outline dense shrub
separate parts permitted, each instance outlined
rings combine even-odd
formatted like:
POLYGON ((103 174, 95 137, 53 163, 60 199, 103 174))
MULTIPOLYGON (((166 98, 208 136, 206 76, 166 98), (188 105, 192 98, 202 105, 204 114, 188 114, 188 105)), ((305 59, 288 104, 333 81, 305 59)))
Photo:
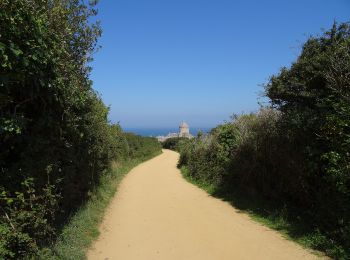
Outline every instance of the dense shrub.
POLYGON ((162 142, 162 146, 164 149, 168 149, 178 151, 180 150, 181 146, 182 146, 190 139, 183 137, 171 137, 173 138, 169 138, 162 142))
POLYGON ((124 135, 127 143, 128 145, 127 158, 143 158, 149 156, 150 154, 154 154, 160 151, 161 149, 161 145, 156 138, 139 136, 132 133, 125 133, 124 135))
POLYGON ((196 139, 185 145, 181 149, 181 154, 179 164, 180 166, 187 163, 189 170, 190 176, 197 178, 216 184, 221 183, 223 176, 226 172, 230 162, 230 153, 237 142, 235 133, 236 129, 232 124, 223 124, 212 130, 210 135, 199 135, 196 139), (211 172, 207 170, 211 168, 211 172))
POLYGON ((273 208, 286 210, 293 221, 300 221, 308 227, 305 231, 313 233, 313 246, 337 258, 345 258, 350 256, 350 122, 350 30, 349 23, 334 27, 319 37, 312 37, 304 44, 300 58, 289 68, 283 68, 279 74, 272 77, 266 87, 266 95, 271 99, 271 108, 263 109, 256 114, 237 116, 230 122, 213 129, 210 135, 193 140, 181 149, 179 166, 186 166, 188 174, 195 180, 213 185, 220 194, 238 192, 273 202, 273 208))
MULTIPOLYGON (((258 172, 262 175, 261 171, 256 170, 262 166, 257 165, 256 153, 260 153, 257 149, 261 149, 261 143, 268 143, 264 138, 269 132, 274 130, 274 126, 278 117, 278 113, 273 110, 265 109, 256 114, 236 116, 233 122, 220 125, 211 130, 210 134, 198 137, 187 144, 181 149, 179 166, 185 166, 189 169, 188 173, 191 177, 208 181, 221 188, 229 182, 236 181, 243 183, 259 176, 252 176, 258 172), (238 176, 241 172, 245 176, 238 176), (241 170, 232 170, 239 167, 241 170)), ((265 151, 261 151, 263 156, 265 151)))
POLYGON ((272 77, 266 88, 267 95, 271 100, 272 105, 282 112, 281 127, 287 135, 289 140, 296 143, 305 160, 305 165, 308 179, 307 196, 304 197, 310 216, 314 216, 319 228, 329 234, 334 239, 340 241, 349 249, 350 243, 350 126, 350 24, 342 24, 338 27, 335 23, 333 28, 320 37, 316 38, 310 38, 303 47, 302 53, 298 59, 289 69, 285 68, 277 75, 272 77))
POLYGON ((89 18, 97 13, 93 6, 88 6, 77 0, 50 1, 44 0, 1 0, 0 6, 0 186, 0 258, 21 258, 35 254, 39 247, 49 242, 55 237, 56 229, 87 197, 102 175, 108 168, 112 160, 142 155, 160 149, 157 141, 138 137, 138 141, 133 141, 123 133, 119 125, 112 125, 107 121, 108 109, 94 91, 89 76, 90 68, 88 64, 95 49, 97 39, 101 32, 100 27, 89 18), (137 150, 133 145, 140 145, 137 150))

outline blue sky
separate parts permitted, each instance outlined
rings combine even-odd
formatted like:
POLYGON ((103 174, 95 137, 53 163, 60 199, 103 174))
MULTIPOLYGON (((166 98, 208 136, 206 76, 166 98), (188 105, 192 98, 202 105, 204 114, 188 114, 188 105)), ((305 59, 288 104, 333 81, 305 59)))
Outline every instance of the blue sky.
POLYGON ((300 47, 309 35, 321 34, 321 28, 329 29, 334 20, 341 22, 350 21, 350 0, 184 0, 100 0, 98 7, 103 33, 99 43, 102 47, 95 55, 91 77, 94 83, 94 89, 100 93, 105 103, 111 106, 110 118, 111 122, 119 122, 124 128, 142 128, 175 127, 183 120, 196 127, 211 127, 226 120, 234 113, 249 112, 259 109, 258 101, 265 101, 260 97, 263 90, 261 85, 267 82, 271 75, 278 72, 282 66, 289 66, 300 52, 300 47))

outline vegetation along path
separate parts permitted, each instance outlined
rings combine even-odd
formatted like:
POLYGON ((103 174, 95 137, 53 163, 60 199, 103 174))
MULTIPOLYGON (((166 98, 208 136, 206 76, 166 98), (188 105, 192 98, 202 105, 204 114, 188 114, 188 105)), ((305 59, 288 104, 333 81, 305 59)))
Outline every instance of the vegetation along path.
POLYGON ((245 214, 238 211, 227 203, 211 197, 207 193, 184 180, 176 166, 178 159, 178 153, 165 149, 161 155, 136 167, 126 176, 110 206, 100 228, 101 234, 99 238, 88 253, 88 259, 123 259, 127 260, 138 259, 172 259, 176 260, 187 259, 222 259, 317 259, 317 257, 293 242, 285 239, 279 234, 253 221, 245 214))

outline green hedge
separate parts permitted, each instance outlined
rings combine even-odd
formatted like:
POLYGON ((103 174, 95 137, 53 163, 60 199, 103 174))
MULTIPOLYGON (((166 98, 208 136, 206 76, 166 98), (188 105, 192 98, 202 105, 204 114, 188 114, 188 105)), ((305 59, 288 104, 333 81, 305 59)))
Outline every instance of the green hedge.
POLYGON ((169 138, 162 142, 162 146, 164 149, 168 149, 172 150, 179 151, 184 144, 189 141, 189 139, 184 137, 172 137, 174 138, 169 138))
POLYGON ((180 166, 186 166, 188 176, 199 182, 213 186, 217 194, 245 194, 255 200, 271 201, 270 206, 284 215, 291 222, 297 222, 304 225, 303 233, 312 247, 325 251, 328 255, 341 259, 350 258, 350 112, 350 24, 335 25, 332 29, 317 37, 312 37, 305 43, 301 54, 295 63, 289 68, 283 68, 279 74, 272 77, 266 87, 266 95, 271 99, 271 108, 263 109, 256 114, 236 116, 232 123, 227 123, 217 127, 208 135, 193 140, 181 149, 180 166))
POLYGON ((92 83, 89 79, 90 68, 88 64, 95 50, 97 38, 102 34, 98 22, 89 19, 97 13, 94 7, 75 0, 52 1, 40 0, 1 0, 0 6, 0 185, 0 258, 16 259, 35 254, 40 248, 56 238, 57 232, 71 215, 89 196, 113 160, 123 160, 130 157, 135 158, 161 148, 156 139, 133 137, 123 133, 119 125, 112 125, 107 121, 108 109, 98 95, 92 88, 92 83))
POLYGON ((150 137, 145 137, 133 134, 134 133, 125 133, 124 135, 126 139, 128 146, 128 151, 127 156, 130 158, 141 158, 146 157, 151 154, 153 154, 161 150, 161 145, 156 138, 150 137))

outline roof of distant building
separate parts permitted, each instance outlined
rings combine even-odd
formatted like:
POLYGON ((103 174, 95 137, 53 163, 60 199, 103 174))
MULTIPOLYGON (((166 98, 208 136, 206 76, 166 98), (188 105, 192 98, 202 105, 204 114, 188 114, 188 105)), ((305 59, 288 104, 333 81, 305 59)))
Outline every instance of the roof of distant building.
POLYGON ((183 122, 180 124, 180 128, 188 128, 189 127, 187 123, 186 122, 183 122))

